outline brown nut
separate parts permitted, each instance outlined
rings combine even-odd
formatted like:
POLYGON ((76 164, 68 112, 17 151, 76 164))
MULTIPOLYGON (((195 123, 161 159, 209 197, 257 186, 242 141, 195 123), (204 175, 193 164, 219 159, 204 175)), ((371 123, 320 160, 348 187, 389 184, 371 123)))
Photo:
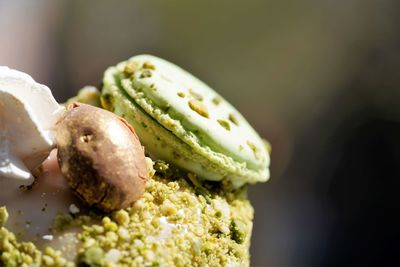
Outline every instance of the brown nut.
POLYGON ((69 185, 76 194, 89 205, 105 211, 110 211, 128 207, 144 193, 145 185, 148 178, 144 151, 134 130, 125 120, 108 111, 88 105, 73 103, 68 108, 65 115, 58 124, 56 139, 58 150, 58 160, 62 174, 66 177, 69 185))

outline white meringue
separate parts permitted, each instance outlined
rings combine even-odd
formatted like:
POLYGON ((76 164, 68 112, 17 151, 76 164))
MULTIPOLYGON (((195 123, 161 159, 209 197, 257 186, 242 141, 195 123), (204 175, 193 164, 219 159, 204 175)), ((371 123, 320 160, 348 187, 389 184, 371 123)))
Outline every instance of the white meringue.
MULTIPOLYGON (((16 186, 23 185, 30 185, 34 180, 31 171, 44 161, 48 156, 54 145, 55 124, 61 115, 64 108, 57 103, 48 87, 34 81, 32 77, 24 73, 0 65, 0 182, 6 178, 11 178, 16 186)), ((10 184, 9 180, 6 184, 10 184)))

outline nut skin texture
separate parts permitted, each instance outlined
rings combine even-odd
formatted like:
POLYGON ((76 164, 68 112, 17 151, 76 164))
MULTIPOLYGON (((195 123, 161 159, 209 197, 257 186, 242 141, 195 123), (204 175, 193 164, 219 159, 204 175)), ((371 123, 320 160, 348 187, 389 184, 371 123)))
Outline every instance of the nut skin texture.
POLYGON ((58 153, 58 160, 62 174, 66 177, 69 185, 76 194, 80 198, 90 206, 107 212, 128 207, 143 195, 147 178, 147 169, 144 151, 134 130, 125 120, 108 111, 88 105, 73 103, 67 109, 65 114, 58 124, 56 138, 58 153))

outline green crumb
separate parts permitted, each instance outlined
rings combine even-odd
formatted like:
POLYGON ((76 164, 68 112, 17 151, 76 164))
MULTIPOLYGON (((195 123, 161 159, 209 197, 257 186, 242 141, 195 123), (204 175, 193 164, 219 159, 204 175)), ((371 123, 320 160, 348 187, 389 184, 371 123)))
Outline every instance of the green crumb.
POLYGON ((74 219, 72 215, 70 214, 58 214, 55 219, 53 225, 53 227, 55 230, 60 232, 67 228, 72 226, 74 223, 74 219))
POLYGON ((206 118, 209 118, 209 114, 206 105, 201 102, 198 100, 193 99, 189 101, 188 104, 191 109, 200 115, 206 118))
POLYGON ((260 156, 260 152, 258 150, 257 146, 252 142, 248 140, 247 143, 247 144, 253 152, 254 156, 257 158, 261 157, 260 156))
POLYGON ((230 226, 231 236, 234 241, 239 244, 241 244, 245 241, 246 235, 246 229, 242 222, 241 222, 238 220, 233 219, 231 222, 230 226))
POLYGON ((219 119, 217 120, 220 125, 228 131, 230 131, 230 125, 228 121, 221 119, 219 119))
POLYGON ((185 93, 183 92, 178 92, 177 95, 182 98, 186 97, 185 96, 185 93))
POLYGON ((129 214, 127 211, 123 210, 120 210, 113 213, 113 219, 120 225, 126 225, 128 224, 130 219, 129 214))
POLYGON ((229 114, 229 117, 228 117, 231 122, 237 126, 239 126, 239 123, 234 114, 230 113, 232 114, 229 114))
POLYGON ((176 180, 185 177, 187 174, 182 170, 174 166, 172 166, 164 161, 160 160, 155 160, 154 163, 153 169, 159 176, 164 177, 171 180, 176 180))
POLYGON ((156 160, 154 164, 154 168, 157 173, 162 175, 166 175, 168 170, 169 170, 169 164, 165 162, 160 160, 156 160))
POLYGON ((195 190, 197 195, 200 195, 204 197, 208 204, 211 200, 211 194, 207 188, 203 186, 202 182, 198 179, 196 175, 191 173, 188 173, 187 177, 194 186, 195 190))
POLYGON ((138 65, 136 63, 132 62, 128 62, 125 67, 123 73, 124 71, 124 74, 128 77, 132 75, 138 68, 138 65))
POLYGON ((219 209, 218 211, 216 211, 215 215, 217 218, 221 218, 222 217, 222 213, 219 209))
POLYGON ((0 227, 4 226, 8 219, 8 215, 9 216, 6 208, 4 207, 0 207, 0 227))
POLYGON ((88 248, 79 254, 78 259, 78 266, 88 266, 93 267, 100 266, 104 266, 105 262, 105 254, 102 248, 101 248, 97 246, 93 246, 88 248))
POLYGON ((146 69, 148 69, 155 70, 155 66, 152 64, 148 62, 144 62, 143 64, 143 68, 146 69))
POLYGON ((100 97, 100 101, 101 107, 112 112, 114 108, 114 99, 112 95, 110 94, 104 94, 100 97))

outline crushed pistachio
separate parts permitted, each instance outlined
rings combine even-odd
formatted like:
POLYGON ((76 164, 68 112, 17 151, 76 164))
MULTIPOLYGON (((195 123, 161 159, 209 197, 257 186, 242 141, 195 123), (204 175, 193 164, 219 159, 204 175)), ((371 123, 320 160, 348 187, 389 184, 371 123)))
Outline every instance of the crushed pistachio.
POLYGON ((55 219, 53 225, 54 229, 58 231, 62 231, 66 228, 72 226, 74 222, 74 219, 71 214, 58 214, 55 219))
POLYGON ((113 218, 119 225, 123 225, 123 226, 128 224, 130 219, 129 214, 127 211, 123 210, 120 210, 113 213, 113 218))
POLYGON ((152 76, 152 75, 151 71, 147 70, 146 70, 142 71, 142 72, 139 77, 140 78, 148 78, 152 76))
POLYGON ((212 101, 215 105, 219 105, 221 102, 222 101, 220 97, 214 97, 212 100, 212 101))
POLYGON ((209 118, 209 114, 206 106, 201 102, 197 100, 193 99, 192 99, 190 100, 189 100, 188 104, 191 109, 196 112, 200 115, 206 118, 209 118))
POLYGON ((115 105, 113 103, 114 99, 112 95, 110 94, 102 94, 100 98, 101 107, 112 112, 115 105))
MULTIPOLYGON (((60 231, 67 232, 71 228, 79 227, 81 231, 75 236, 78 247, 77 256, 75 262, 70 262, 66 260, 61 252, 48 248, 43 251, 38 250, 32 243, 18 243, 14 234, 9 232, 3 227, 0 231, 0 266, 68 266, 180 266, 249 266, 249 255, 250 235, 252 227, 253 210, 247 198, 244 187, 236 191, 228 191, 229 183, 225 181, 221 182, 203 182, 195 176, 178 170, 161 161, 156 161, 154 165, 155 175, 148 181, 144 195, 131 208, 116 211, 110 214, 98 214, 90 213, 85 215, 84 209, 78 214, 59 214, 55 220, 53 229, 55 235, 60 231)), ((6 218, 4 210, 0 208, 0 218, 6 218)))
POLYGON ((173 180, 179 179, 186 176, 185 172, 180 169, 170 165, 164 161, 160 160, 155 160, 154 162, 154 166, 153 166, 155 173, 156 173, 160 176, 164 177, 168 179, 173 180))
POLYGON ((6 208, 4 207, 0 207, 0 227, 4 225, 7 221, 8 220, 8 216, 9 216, 6 208))
MULTIPOLYGON (((202 266, 212 263, 216 266, 225 266, 232 262, 245 267, 249 262, 248 254, 249 236, 251 229, 252 209, 248 201, 244 198, 234 198, 230 201, 223 195, 210 191, 210 205, 202 195, 197 195, 194 187, 185 179, 172 180, 160 177, 157 171, 155 177, 149 181, 144 196, 133 205, 131 209, 114 212, 111 217, 104 216, 100 223, 85 227, 78 237, 81 243, 90 242, 91 247, 96 248, 94 252, 88 254, 87 249, 81 249, 79 258, 87 262, 92 254, 100 255, 102 261, 113 259, 113 264, 120 266, 202 266), (232 226, 232 222, 237 219, 248 222, 241 231, 236 225, 232 226), (98 227, 104 228, 104 232, 99 233, 98 227), (168 254, 164 249, 168 247, 168 254)), ((155 169, 167 171, 169 167, 158 161, 155 165, 155 169)))
POLYGON ((144 62, 143 64, 143 68, 146 69, 148 69, 155 70, 155 66, 149 62, 144 62))
POLYGON ((218 119, 217 122, 224 128, 228 131, 230 131, 230 125, 228 121, 222 119, 218 119))
POLYGON ((228 118, 231 122, 237 126, 239 125, 239 123, 237 119, 234 114, 230 113, 228 117, 228 118))
POLYGON ((124 74, 128 77, 132 75, 138 68, 138 65, 136 63, 132 62, 128 62, 124 68, 124 74))

